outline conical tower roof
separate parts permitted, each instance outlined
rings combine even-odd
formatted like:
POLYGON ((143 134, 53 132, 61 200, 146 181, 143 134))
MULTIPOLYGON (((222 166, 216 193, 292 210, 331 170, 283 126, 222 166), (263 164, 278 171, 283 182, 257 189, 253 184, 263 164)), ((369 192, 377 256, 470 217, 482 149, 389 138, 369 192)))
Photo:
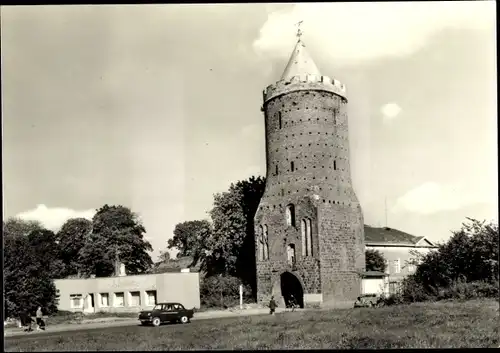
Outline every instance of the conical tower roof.
POLYGON ((305 46, 303 42, 299 39, 292 53, 288 63, 281 77, 281 80, 289 81, 293 77, 297 76, 312 75, 321 76, 320 72, 316 65, 307 51, 305 46))

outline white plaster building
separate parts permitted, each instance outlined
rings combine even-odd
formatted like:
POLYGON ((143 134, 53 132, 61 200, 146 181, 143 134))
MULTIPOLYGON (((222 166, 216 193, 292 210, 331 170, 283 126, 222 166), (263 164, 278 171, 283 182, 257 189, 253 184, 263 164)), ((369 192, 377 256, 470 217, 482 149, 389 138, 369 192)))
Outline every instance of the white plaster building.
POLYGON ((122 267, 118 276, 102 278, 90 278, 86 279, 78 278, 58 279, 54 281, 59 294, 58 310, 88 313, 101 312, 137 312, 150 309, 158 302, 179 302, 187 308, 200 308, 199 272, 184 272, 136 275, 125 275, 122 267))

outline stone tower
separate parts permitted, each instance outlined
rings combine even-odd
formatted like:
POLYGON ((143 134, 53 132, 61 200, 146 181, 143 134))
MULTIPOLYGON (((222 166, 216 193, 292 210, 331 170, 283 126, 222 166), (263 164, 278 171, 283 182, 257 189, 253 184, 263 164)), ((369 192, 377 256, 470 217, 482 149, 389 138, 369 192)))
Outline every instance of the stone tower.
POLYGON ((265 117, 267 173, 265 191, 255 216, 257 276, 257 294, 259 302, 268 301, 272 294, 282 305, 293 296, 300 306, 315 304, 338 307, 350 306, 361 291, 361 273, 365 270, 363 214, 351 182, 349 156, 347 104, 346 87, 338 81, 322 75, 307 52, 300 37, 280 80, 263 91, 263 110, 265 117))

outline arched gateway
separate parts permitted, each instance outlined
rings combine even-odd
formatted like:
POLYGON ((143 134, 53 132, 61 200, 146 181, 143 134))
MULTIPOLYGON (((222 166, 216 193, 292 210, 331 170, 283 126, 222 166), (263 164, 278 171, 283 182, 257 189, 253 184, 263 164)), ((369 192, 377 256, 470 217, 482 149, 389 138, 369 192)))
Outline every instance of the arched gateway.
POLYGON ((280 279, 281 293, 285 302, 287 308, 293 296, 297 303, 300 308, 304 308, 304 291, 302 286, 298 278, 293 274, 289 272, 285 272, 281 274, 280 279))

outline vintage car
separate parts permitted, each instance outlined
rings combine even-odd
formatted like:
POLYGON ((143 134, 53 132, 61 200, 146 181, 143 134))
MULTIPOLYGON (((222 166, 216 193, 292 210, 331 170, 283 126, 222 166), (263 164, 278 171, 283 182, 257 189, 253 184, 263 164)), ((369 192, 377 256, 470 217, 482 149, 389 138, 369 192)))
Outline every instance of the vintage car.
POLYGON ((354 304, 354 308, 365 307, 376 307, 381 306, 383 300, 380 295, 376 294, 364 294, 357 298, 357 299, 355 303, 354 304))
POLYGON ((142 325, 148 325, 159 326, 163 323, 172 322, 189 323, 191 318, 193 318, 194 314, 194 309, 186 309, 182 304, 178 303, 157 303, 151 311, 141 311, 139 315, 139 319, 142 325))

